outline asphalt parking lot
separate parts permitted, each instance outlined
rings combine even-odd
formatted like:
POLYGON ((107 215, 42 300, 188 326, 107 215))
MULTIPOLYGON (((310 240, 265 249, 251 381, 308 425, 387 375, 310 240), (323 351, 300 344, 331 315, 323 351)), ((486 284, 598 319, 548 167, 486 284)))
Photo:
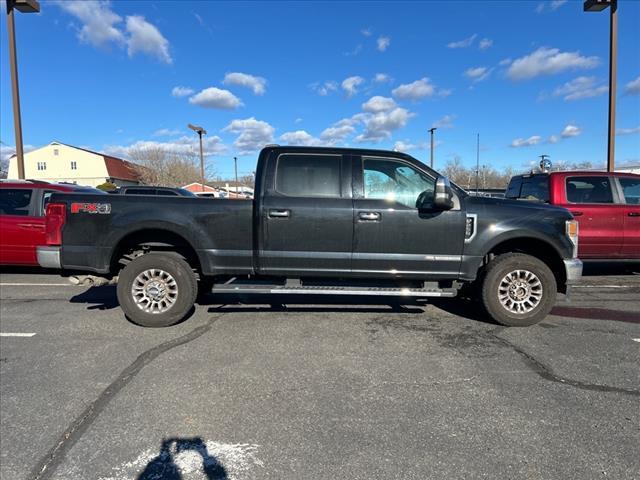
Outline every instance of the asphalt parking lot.
POLYGON ((308 305, 295 298, 208 297, 188 321, 168 329, 143 329, 126 321, 117 306, 114 287, 91 288, 72 286, 59 276, 16 270, 0 273, 0 475, 1 479, 143 479, 463 479, 478 478, 543 479, 640 478, 640 265, 587 266, 585 280, 568 303, 560 303, 543 323, 527 329, 507 329, 485 321, 476 309, 455 301, 390 303, 384 299, 349 299, 347 304, 330 304, 318 298, 308 305))

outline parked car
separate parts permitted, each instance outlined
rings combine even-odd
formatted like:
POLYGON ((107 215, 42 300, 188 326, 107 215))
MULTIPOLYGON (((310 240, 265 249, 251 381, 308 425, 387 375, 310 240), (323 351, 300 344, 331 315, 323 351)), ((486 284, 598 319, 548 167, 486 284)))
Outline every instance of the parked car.
POLYGON ((612 173, 588 171, 567 171, 513 176, 506 191, 506 198, 539 201, 566 208, 570 211, 579 224, 579 247, 578 256, 584 260, 609 259, 625 259, 636 260, 640 259, 640 175, 628 173, 612 173))
POLYGON ((133 186, 123 186, 109 192, 111 194, 134 195, 150 195, 171 196, 194 197, 194 193, 182 188, 166 187, 156 186, 137 185, 133 186))
POLYGON ((202 198, 227 198, 228 196, 227 192, 221 191, 216 191, 214 192, 210 191, 206 191, 204 192, 193 192, 195 196, 202 198))
POLYGON ((58 184, 39 181, 29 181, 1 180, 0 185, 0 265, 14 265, 37 266, 36 245, 46 245, 45 234, 45 210, 53 192, 76 193, 85 193, 93 195, 105 195, 101 191, 91 187, 78 186, 73 184, 58 184))
POLYGON ((165 197, 128 196, 56 195, 47 210, 48 246, 37 249, 41 265, 96 274, 103 280, 117 278, 118 301, 128 318, 141 325, 157 327, 171 325, 183 319, 193 307, 199 285, 215 293, 239 293, 357 295, 416 297, 454 297, 462 286, 476 282, 477 295, 491 318, 507 326, 526 326, 543 320, 555 303, 557 290, 564 293, 581 277, 582 263, 577 258, 577 224, 566 209, 537 203, 471 196, 408 154, 379 150, 271 146, 262 150, 258 159, 255 200, 221 200, 213 202, 165 197))

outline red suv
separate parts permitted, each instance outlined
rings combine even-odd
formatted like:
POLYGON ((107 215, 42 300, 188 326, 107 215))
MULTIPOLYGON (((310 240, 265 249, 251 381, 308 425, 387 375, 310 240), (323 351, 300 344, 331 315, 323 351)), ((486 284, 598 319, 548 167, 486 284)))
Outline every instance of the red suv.
POLYGON ((512 177, 506 192, 506 198, 542 201, 569 209, 579 224, 579 246, 578 255, 582 260, 597 259, 640 259, 640 175, 628 173, 612 173, 588 171, 569 171, 521 175, 512 177))
POLYGON ((45 244, 45 208, 52 194, 56 192, 102 194, 103 192, 95 188, 79 186, 72 184, 56 184, 44 182, 31 181, 1 180, 0 185, 0 265, 11 265, 38 266, 36 255, 36 246, 45 244))

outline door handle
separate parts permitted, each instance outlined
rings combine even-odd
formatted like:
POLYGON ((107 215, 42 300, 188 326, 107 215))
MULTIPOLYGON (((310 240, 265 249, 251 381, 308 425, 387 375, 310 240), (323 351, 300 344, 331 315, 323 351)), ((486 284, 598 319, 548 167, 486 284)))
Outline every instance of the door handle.
POLYGON ((640 217, 640 212, 630 212, 629 211, 628 216, 633 217, 640 217))
POLYGON ((34 227, 34 225, 29 223, 21 223, 17 226, 24 228, 30 228, 34 227))
POLYGON ((571 211, 571 212, 574 217, 578 216, 582 216, 583 214, 583 212, 581 211, 571 211))
POLYGON ((268 215, 269 217, 274 218, 286 218, 290 216, 290 211, 288 210, 269 210, 268 215))
POLYGON ((360 220, 369 221, 380 221, 381 215, 379 212, 359 212, 358 216, 360 220))

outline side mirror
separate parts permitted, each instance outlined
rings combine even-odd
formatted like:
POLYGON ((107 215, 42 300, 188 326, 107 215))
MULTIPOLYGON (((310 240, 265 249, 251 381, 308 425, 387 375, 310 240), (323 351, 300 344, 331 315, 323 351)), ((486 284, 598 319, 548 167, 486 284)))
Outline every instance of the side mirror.
POLYGON ((434 208, 441 210, 448 210, 452 209, 454 205, 453 200, 453 195, 449 179, 446 177, 441 176, 437 178, 435 186, 435 196, 433 202, 434 208))

